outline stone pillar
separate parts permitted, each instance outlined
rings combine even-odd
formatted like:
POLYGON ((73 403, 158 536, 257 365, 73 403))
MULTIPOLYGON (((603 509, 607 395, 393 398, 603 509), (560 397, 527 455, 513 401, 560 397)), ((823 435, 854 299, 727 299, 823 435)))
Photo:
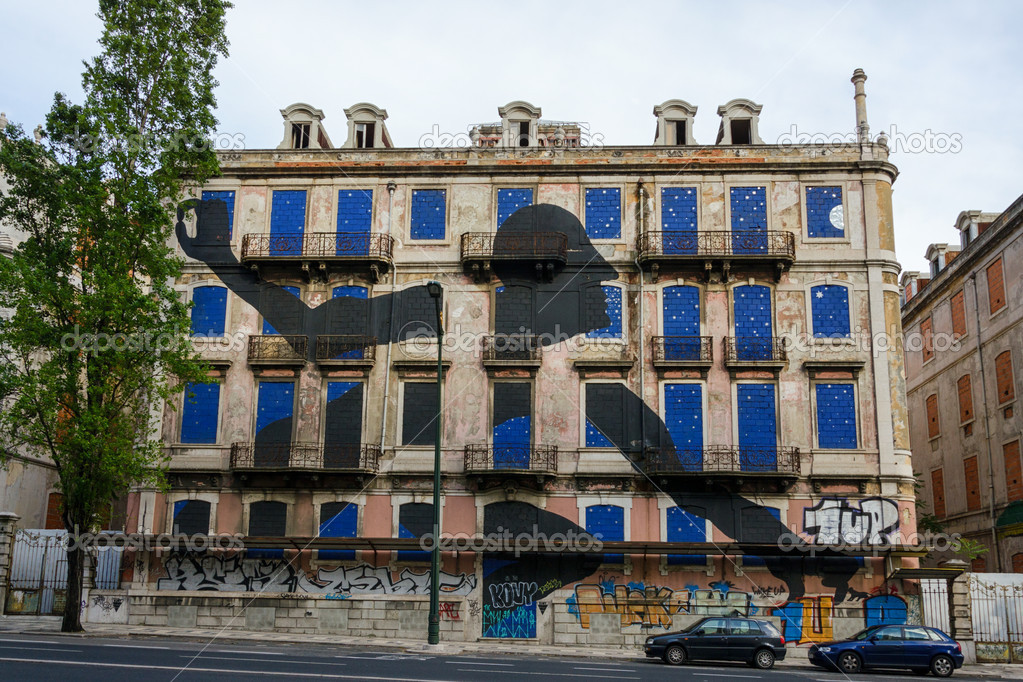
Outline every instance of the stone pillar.
POLYGON ((11 570, 15 524, 21 517, 13 512, 0 512, 0 613, 2 613, 6 603, 8 579, 11 570))
POLYGON ((949 591, 950 636, 960 644, 967 663, 976 663, 976 650, 973 635, 970 586, 971 573, 965 571, 949 583, 949 591))

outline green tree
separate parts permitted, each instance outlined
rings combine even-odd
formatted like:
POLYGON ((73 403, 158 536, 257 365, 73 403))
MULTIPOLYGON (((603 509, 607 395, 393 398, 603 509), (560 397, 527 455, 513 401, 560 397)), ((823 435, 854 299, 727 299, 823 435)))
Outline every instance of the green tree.
POLYGON ((25 449, 49 456, 58 469, 64 527, 69 531, 67 604, 62 631, 81 631, 80 608, 84 554, 78 535, 89 532, 112 500, 138 485, 162 486, 165 458, 159 437, 159 411, 163 401, 191 381, 203 381, 207 371, 188 339, 189 308, 172 286, 182 264, 168 245, 172 229, 171 210, 192 183, 201 183, 218 172, 216 154, 210 143, 216 124, 213 69, 219 57, 228 55, 224 16, 230 4, 221 0, 100 0, 101 53, 83 66, 84 103, 77 105, 57 93, 38 144, 14 124, 0 132, 0 170, 11 187, 0 196, 0 219, 26 236, 11 258, 0 258, 0 309, 8 309, 7 320, 0 324, 0 457, 25 449))

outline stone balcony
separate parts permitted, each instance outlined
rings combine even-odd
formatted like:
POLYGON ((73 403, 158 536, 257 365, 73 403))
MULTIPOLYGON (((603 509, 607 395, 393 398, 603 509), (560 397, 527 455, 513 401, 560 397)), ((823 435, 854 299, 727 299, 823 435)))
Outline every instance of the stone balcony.
POLYGON ((241 480, 252 485, 263 485, 271 487, 312 485, 325 484, 339 476, 355 476, 360 479, 376 474, 379 467, 380 447, 376 445, 311 442, 236 442, 231 445, 230 469, 241 480))
POLYGON ((286 366, 303 365, 306 361, 308 350, 308 337, 304 335, 251 335, 248 339, 248 345, 247 358, 250 365, 279 366, 286 366))
POLYGON ((375 282, 392 267, 393 238, 387 234, 358 232, 335 232, 331 233, 301 233, 255 234, 245 235, 242 245, 241 262, 253 268, 264 278, 292 275, 298 272, 308 280, 318 279, 326 282, 331 274, 340 272, 364 274, 375 282))
POLYGON ((460 258, 465 270, 477 282, 489 281, 493 261, 502 261, 519 265, 521 270, 527 270, 534 274, 538 280, 551 281, 555 273, 566 263, 568 250, 568 236, 560 232, 503 231, 495 233, 473 232, 462 235, 460 243, 460 258))
POLYGON ((719 270, 726 282, 734 265, 749 269, 763 269, 771 272, 777 278, 795 262, 795 234, 785 231, 747 230, 727 231, 646 231, 640 237, 638 248, 638 260, 640 265, 651 272, 653 281, 657 282, 661 269, 674 272, 695 271, 705 272, 709 277, 714 270, 719 270))
POLYGON ((510 477, 535 476, 539 482, 546 477, 554 477, 557 472, 558 447, 553 445, 505 444, 467 444, 464 449, 464 470, 467 476, 475 477, 480 480, 499 481, 510 477))

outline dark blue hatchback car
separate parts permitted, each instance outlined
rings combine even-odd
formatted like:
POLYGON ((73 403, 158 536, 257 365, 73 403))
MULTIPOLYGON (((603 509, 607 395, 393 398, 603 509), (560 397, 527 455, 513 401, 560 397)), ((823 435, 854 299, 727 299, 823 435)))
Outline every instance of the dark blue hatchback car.
POLYGON ((964 659, 960 645, 943 632, 934 628, 912 625, 879 625, 869 627, 846 640, 811 645, 808 655, 809 661, 815 665, 838 670, 844 673, 855 673, 867 668, 908 668, 919 674, 931 673, 940 677, 947 677, 963 665, 964 659))

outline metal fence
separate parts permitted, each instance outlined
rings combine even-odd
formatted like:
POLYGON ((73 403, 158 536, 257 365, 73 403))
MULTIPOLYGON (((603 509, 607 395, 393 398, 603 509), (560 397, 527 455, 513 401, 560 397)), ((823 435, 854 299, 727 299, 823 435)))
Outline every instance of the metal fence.
POLYGON ((971 611, 974 639, 977 644, 978 659, 1017 663, 1023 662, 1023 576, 1010 574, 974 574, 970 578, 971 611))
POLYGON ((920 590, 923 625, 937 628, 946 633, 950 633, 949 600, 949 584, 947 579, 920 579, 920 590))

